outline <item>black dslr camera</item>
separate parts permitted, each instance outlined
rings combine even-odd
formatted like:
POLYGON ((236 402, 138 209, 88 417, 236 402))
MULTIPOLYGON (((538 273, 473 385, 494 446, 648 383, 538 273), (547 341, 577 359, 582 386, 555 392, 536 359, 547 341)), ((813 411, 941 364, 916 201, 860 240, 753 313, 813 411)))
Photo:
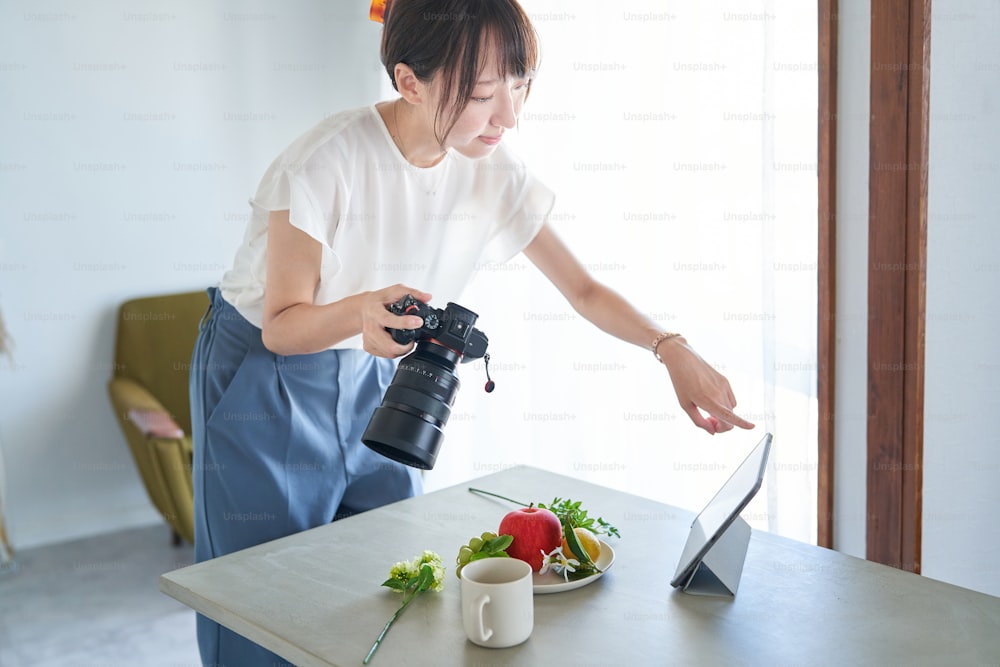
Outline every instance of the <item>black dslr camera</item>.
POLYGON ((432 469, 443 438, 443 429, 448 420, 460 383, 454 371, 457 364, 484 357, 487 373, 486 392, 493 391, 493 382, 489 380, 487 347, 489 338, 474 326, 479 315, 450 301, 444 310, 434 308, 408 295, 387 308, 396 315, 415 315, 424 319, 420 329, 386 329, 395 341, 403 345, 416 340, 415 350, 402 359, 380 405, 374 412, 362 437, 362 442, 371 449, 391 459, 416 468, 432 469))
POLYGON ((444 310, 434 308, 416 299, 410 295, 405 296, 389 306, 390 312, 399 315, 415 315, 423 319, 423 325, 418 329, 387 329, 395 341, 401 344, 406 344, 413 341, 435 341, 465 357, 464 361, 481 358, 485 355, 488 339, 482 332, 474 328, 478 315, 472 311, 453 303, 449 302, 444 310))

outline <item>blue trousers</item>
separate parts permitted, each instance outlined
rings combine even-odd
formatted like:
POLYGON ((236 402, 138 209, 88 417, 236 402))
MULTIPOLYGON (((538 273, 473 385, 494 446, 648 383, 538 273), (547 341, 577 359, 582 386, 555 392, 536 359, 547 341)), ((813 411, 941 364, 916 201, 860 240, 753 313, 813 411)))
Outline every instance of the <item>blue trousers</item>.
MULTIPOLYGON (((243 318, 214 288, 209 289, 210 308, 202 322, 192 359, 190 385, 194 449, 192 470, 194 491, 195 531, 195 560, 199 562, 325 524, 342 517, 415 495, 422 490, 419 472, 376 454, 361 443, 361 436, 393 375, 396 363, 356 350, 330 350, 314 354, 293 356, 274 355, 263 346, 260 329, 243 318)), ((239 667, 286 665, 280 657, 199 614, 196 631, 204 665, 239 667)))

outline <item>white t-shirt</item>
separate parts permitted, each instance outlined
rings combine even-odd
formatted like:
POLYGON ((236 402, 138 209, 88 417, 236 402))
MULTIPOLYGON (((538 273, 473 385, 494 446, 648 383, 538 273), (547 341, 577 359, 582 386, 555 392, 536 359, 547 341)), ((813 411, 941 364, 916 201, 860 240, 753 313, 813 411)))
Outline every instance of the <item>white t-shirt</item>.
MULTIPOLYGON (((542 227, 554 203, 554 194, 529 172, 522 161, 502 143, 487 157, 474 161, 451 150, 432 168, 410 166, 395 145, 374 105, 332 115, 294 141, 270 166, 251 201, 251 218, 232 267, 220 282, 221 295, 255 326, 262 326, 268 213, 275 210, 289 210, 290 223, 321 243, 323 249, 320 279, 312 302, 323 305, 354 294, 402 283, 433 294, 433 306, 443 309, 448 301, 456 301, 480 265, 508 260, 525 248, 542 227)), ((361 348, 361 335, 337 343, 333 348, 361 348)))

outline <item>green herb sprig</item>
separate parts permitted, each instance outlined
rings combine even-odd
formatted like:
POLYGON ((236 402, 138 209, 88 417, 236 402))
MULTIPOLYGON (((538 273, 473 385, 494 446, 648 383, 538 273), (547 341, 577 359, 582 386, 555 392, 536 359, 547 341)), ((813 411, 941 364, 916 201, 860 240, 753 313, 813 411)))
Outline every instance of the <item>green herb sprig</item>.
POLYGON ((600 517, 590 517, 587 510, 581 507, 582 501, 574 501, 557 497, 549 504, 539 503, 538 504, 521 502, 492 492, 470 487, 468 491, 498 498, 525 507, 535 506, 550 510, 557 516, 564 527, 568 526, 571 530, 577 527, 581 527, 597 535, 605 534, 620 538, 619 530, 614 526, 600 517))
POLYGON ((605 534, 620 538, 619 530, 614 526, 600 517, 588 517, 588 511, 581 508, 581 501, 573 501, 569 499, 562 499, 556 496, 550 504, 539 503, 538 507, 548 509, 558 516, 564 526, 572 528, 580 527, 598 535, 605 534))

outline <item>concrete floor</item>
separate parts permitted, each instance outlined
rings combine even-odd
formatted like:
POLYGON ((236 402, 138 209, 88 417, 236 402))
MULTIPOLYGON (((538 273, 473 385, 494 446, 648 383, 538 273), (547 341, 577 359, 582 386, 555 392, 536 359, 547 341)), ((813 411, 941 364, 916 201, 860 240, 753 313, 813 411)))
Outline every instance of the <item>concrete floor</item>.
POLYGON ((193 667, 200 664, 196 645, 194 612, 158 591, 158 576, 164 572, 190 565, 194 554, 191 545, 171 546, 169 529, 162 524, 16 552, 16 569, 0 571, 0 667, 193 667))

